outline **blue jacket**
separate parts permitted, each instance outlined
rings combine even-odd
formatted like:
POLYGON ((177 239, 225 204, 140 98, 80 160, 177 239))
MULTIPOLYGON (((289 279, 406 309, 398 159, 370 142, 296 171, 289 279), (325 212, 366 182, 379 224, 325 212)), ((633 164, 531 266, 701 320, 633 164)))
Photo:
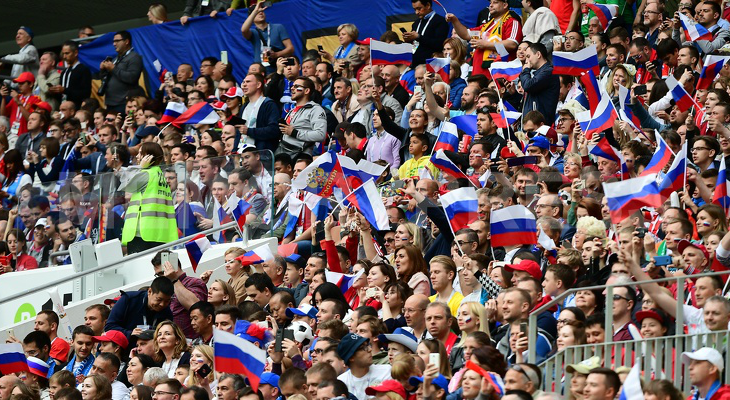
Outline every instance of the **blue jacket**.
POLYGON ((460 109, 461 105, 461 99, 463 92, 467 85, 467 82, 463 79, 459 77, 450 83, 450 87, 449 98, 452 104, 451 108, 456 110, 460 109))
POLYGON ((559 97, 560 84, 558 76, 552 74, 553 68, 552 64, 548 62, 536 70, 525 68, 520 75, 519 79, 526 96, 523 105, 523 115, 534 110, 538 111, 544 116, 546 120, 553 120, 555 115, 559 97))
POLYGON ((159 312, 154 311, 149 309, 147 305, 147 291, 134 291, 132 292, 122 292, 121 297, 114 306, 106 323, 104 329, 105 331, 114 330, 122 332, 130 339, 132 331, 139 325, 149 325, 150 329, 154 329, 160 323, 166 320, 173 320, 173 315, 169 306, 159 312))

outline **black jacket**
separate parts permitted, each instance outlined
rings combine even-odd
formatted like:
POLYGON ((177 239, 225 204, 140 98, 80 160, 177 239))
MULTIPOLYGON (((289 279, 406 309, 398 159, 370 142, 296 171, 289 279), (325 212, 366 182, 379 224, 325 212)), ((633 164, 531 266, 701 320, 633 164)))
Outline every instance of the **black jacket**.
MULTIPOLYGON (((282 137, 278 124, 281 117, 281 111, 276 102, 269 98, 265 98, 259 108, 256 118, 256 128, 248 128, 247 135, 255 140, 255 144, 258 149, 267 149, 272 151, 276 150, 282 137)), ((242 111, 251 104, 247 101, 241 108, 242 111)))
POLYGON ((61 75, 61 82, 64 87, 64 94, 68 100, 74 102, 77 109, 80 107, 83 100, 90 97, 91 91, 92 74, 86 65, 80 63, 73 68, 67 68, 61 75))
POLYGON ((139 81, 143 68, 142 57, 132 49, 130 51, 120 56, 115 59, 115 67, 109 74, 106 92, 105 101, 108 106, 117 106, 124 105, 126 98, 131 91, 137 91, 142 89, 139 86, 139 81))
POLYGON ((416 51, 413 55, 411 67, 412 68, 425 63, 427 58, 432 58, 434 53, 443 51, 443 43, 448 37, 450 30, 449 26, 444 17, 434 12, 430 20, 428 18, 416 20, 412 25, 412 31, 417 32, 421 35, 417 40, 419 45, 416 51))
POLYGON ((133 291, 131 292, 122 292, 121 297, 115 305, 110 314, 105 325, 104 331, 115 330, 120 331, 126 335, 128 339, 132 339, 131 336, 132 331, 139 325, 149 325, 150 329, 154 329, 160 323, 166 320, 173 320, 173 315, 169 306, 159 312, 151 311, 147 305, 147 291, 133 291))
POLYGON ((410 99, 410 95, 409 94, 405 89, 404 87, 397 83, 396 87, 393 92, 393 93, 389 95, 394 98, 398 101, 402 108, 406 109, 405 108, 406 105, 410 99))
POLYGON ((522 112, 524 116, 529 112, 535 110, 539 111, 547 120, 553 120, 555 116, 559 95, 560 85, 558 76, 553 74, 553 65, 548 62, 536 70, 525 67, 519 77, 520 82, 525 92, 525 99, 522 112))

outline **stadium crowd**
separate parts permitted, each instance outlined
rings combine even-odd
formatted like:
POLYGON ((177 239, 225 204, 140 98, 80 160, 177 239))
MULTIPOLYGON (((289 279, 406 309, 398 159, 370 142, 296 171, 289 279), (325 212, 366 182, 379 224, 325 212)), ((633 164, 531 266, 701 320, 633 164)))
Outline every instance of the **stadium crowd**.
MULTIPOLYGON (((20 52, 0 58, 13 77, 0 88, 0 233, 0 273, 12 273, 72 263, 68 255, 55 254, 86 238, 96 243, 119 238, 129 255, 238 219, 233 209, 245 203, 243 230, 231 228, 208 237, 219 244, 275 236, 279 252, 253 263, 244 248, 234 246, 225 252, 227 280, 211 279, 212 269, 191 276, 169 261, 166 249, 151 259, 151 285, 86 308, 84 321, 75 321, 70 342, 59 335, 61 320, 53 310, 38 312, 33 333, 9 341, 23 344, 29 371, 0 376, 0 400, 76 400, 393 399, 618 399, 633 361, 594 357, 547 372, 540 363, 572 346, 729 331, 730 301, 723 295, 727 275, 706 273, 730 270, 728 166, 730 153, 730 67, 721 56, 730 51, 729 8, 719 1, 493 0, 478 14, 476 28, 459 22, 472 16, 445 14, 430 0, 411 0, 416 21, 401 32, 387 31, 379 38, 363 38, 349 22, 337 27, 337 50, 310 49, 297 56, 286 26, 267 22, 265 4, 255 3, 241 29, 241 40, 250 42, 255 56, 242 82, 231 76, 232 65, 213 56, 161 76, 159 88, 141 88, 142 60, 128 31, 115 32, 115 56, 101 62, 98 75, 78 60, 79 40, 63 42, 60 54, 36 50, 31 27, 20 27, 15 38, 20 52), (222 373, 216 368, 215 331, 231 332, 265 350, 268 356, 257 386, 242 374, 222 373), (377 204, 343 200, 341 194, 370 182, 334 179, 350 165, 374 167, 377 204), (412 44, 411 63, 382 65, 370 46, 412 44), (644 192, 611 193, 610 185, 645 182, 680 182, 647 198, 644 192), (458 219, 443 202, 454 191, 476 194, 458 219), (565 59, 576 60, 593 48, 599 65, 563 75, 565 59), (491 217, 518 209, 527 212, 528 228, 495 222, 491 217), (494 73, 502 63, 517 60, 521 66, 509 75, 494 73), (688 276, 684 286, 657 278, 688 276), (458 126, 454 143, 447 140, 449 122, 458 126), (543 387, 545 374, 555 375, 557 387, 543 387), (596 285, 615 285, 611 299, 596 285), (333 180, 338 191, 325 191, 320 184, 333 180), (674 329, 680 306, 684 332, 674 329), (612 325, 605 325, 606 305, 611 306, 612 325), (540 308, 536 328, 527 317, 540 308), (538 331, 534 344, 527 339, 530 330, 538 331), (684 161, 679 178, 671 174, 684 161)), ((645 371, 639 394, 652 399, 682 399, 681 383, 689 379, 695 399, 730 399, 723 377, 727 349, 697 346, 675 357, 690 373, 674 379, 652 379, 659 371, 645 371)), ((230 2, 189 0, 182 19, 234 11, 230 2)), ((168 23, 164 5, 152 5, 148 15, 152 23, 168 23)), ((86 26, 79 37, 94 34, 86 26)))

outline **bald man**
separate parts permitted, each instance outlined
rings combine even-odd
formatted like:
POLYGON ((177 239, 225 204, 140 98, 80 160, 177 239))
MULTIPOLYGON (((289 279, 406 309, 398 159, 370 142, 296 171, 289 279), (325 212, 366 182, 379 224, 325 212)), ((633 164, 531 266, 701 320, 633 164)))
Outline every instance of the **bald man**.
POLYGON ((386 65, 381 72, 381 76, 385 81, 385 87, 388 95, 394 97, 400 104, 404 109, 409 100, 409 94, 400 84, 400 77, 401 75, 399 69, 394 65, 386 65))
MULTIPOLYGON (((268 209, 263 219, 274 226, 273 234, 268 234, 264 237, 276 237, 281 240, 283 238, 289 218, 288 208, 288 201, 291 190, 291 179, 289 175, 285 173, 278 173, 274 175, 274 186, 273 190, 274 200, 274 206, 276 210, 276 213, 273 218, 266 218, 272 213, 268 209)), ((287 243, 294 238, 294 232, 292 232, 289 239, 285 240, 284 243, 287 243)))
POLYGON ((414 294, 407 299, 404 306, 404 317, 406 320, 407 326, 413 330, 413 334, 420 340, 425 339, 427 334, 425 318, 425 310, 430 302, 427 296, 420 294, 414 294))
MULTIPOLYGON (((438 204, 436 196, 438 192, 438 184, 435 180, 429 179, 420 179, 416 184, 416 190, 426 198, 430 199, 434 204, 438 204)), ((420 227, 425 227, 427 223, 427 214, 417 207, 417 203, 415 199, 411 199, 407 208, 417 210, 410 218, 408 221, 414 223, 420 227)))

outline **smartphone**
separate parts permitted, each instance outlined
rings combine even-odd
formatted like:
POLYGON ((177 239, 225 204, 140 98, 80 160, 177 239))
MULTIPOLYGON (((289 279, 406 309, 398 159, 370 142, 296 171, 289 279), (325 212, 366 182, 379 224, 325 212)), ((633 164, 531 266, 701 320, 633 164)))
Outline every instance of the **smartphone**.
POLYGON ((285 60, 284 65, 289 66, 294 66, 295 64, 295 59, 290 57, 285 60))
POLYGON ((494 173, 496 173, 500 172, 499 167, 501 167, 497 164, 493 164, 491 165, 490 166, 490 171, 494 173))
POLYGON ((188 86, 194 86, 194 81, 191 77, 190 79, 187 79, 186 84, 188 86))
POLYGON ((224 64, 228 64, 228 55, 227 51, 223 50, 220 54, 221 62, 224 64))
POLYGON ((540 193, 540 189, 539 185, 527 185, 525 188, 525 194, 528 195, 533 195, 538 194, 540 193))
POLYGON ((575 183, 576 190, 583 190, 585 187, 585 181, 586 180, 582 179, 575 183))
POLYGON ((178 254, 174 252, 170 252, 169 254, 168 252, 168 259, 170 263, 172 266, 173 270, 178 271, 179 267, 178 254))
POLYGON ((521 323, 520 324, 520 332, 525 336, 527 336, 528 332, 527 325, 527 323, 523 322, 521 323))
POLYGON ((647 94, 647 86, 645 85, 639 85, 634 88, 634 94, 638 96, 647 94))
POLYGON ((377 292, 376 288, 368 288, 366 291, 366 298, 374 298, 377 292))
POLYGON ((315 233, 315 238, 319 244, 322 240, 325 240, 325 231, 324 224, 322 221, 318 221, 315 233))
POLYGON ((525 156, 521 157, 516 157, 508 159, 507 162, 509 167, 522 166, 522 165, 537 164, 538 160, 536 156, 525 156))
POLYGON ((262 7, 271 7, 271 1, 265 1, 261 3, 262 7))
POLYGON ((401 189, 405 187, 405 182, 402 180, 396 180, 391 183, 391 186, 394 191, 395 190, 401 189))
POLYGON ((347 69, 348 67, 349 69, 350 63, 349 61, 345 61, 343 64, 343 68, 347 69))
POLYGON ((169 256, 171 253, 166 252, 162 252, 160 255, 160 265, 163 266, 164 266, 165 263, 169 261, 169 256))
POLYGON ((104 61, 111 61, 109 62, 113 61, 113 57, 109 56, 107 56, 104 61))
POLYGON ((559 43, 564 43, 565 41, 565 39, 563 35, 558 35, 553 37, 553 41, 559 43))
POLYGON ((502 268, 506 266, 507 264, 506 262, 500 261, 494 261, 492 264, 492 268, 502 268))
POLYGON ((14 328, 13 330, 12 328, 7 330, 7 333, 9 337, 13 337, 13 338, 15 337, 14 330, 14 328))
POLYGON ((429 353, 429 364, 440 366, 440 353, 429 353))
POLYGON ((571 244, 570 240, 564 240, 563 243, 563 247, 567 249, 573 249, 572 242, 571 244))
POLYGON ((323 52, 324 51, 323 46, 319 45, 317 45, 318 50, 319 52, 323 52))
POLYGON ((406 33, 408 31, 404 28, 403 27, 399 28, 402 33, 406 33))
POLYGON ((672 265, 673 261, 671 256, 653 256, 653 261, 656 266, 661 266, 672 265))
POLYGON ((284 329, 278 329, 275 338, 275 344, 274 351, 277 352, 281 352, 283 351, 282 346, 283 337, 284 333, 284 329))
POLYGON ((639 227, 641 228, 636 228, 637 236, 638 238, 642 238, 643 239, 648 231, 648 229, 643 227, 639 227))
POLYGON ((212 368, 208 365, 204 364, 196 371, 196 375, 201 378, 205 378, 206 377, 212 372, 212 368))

